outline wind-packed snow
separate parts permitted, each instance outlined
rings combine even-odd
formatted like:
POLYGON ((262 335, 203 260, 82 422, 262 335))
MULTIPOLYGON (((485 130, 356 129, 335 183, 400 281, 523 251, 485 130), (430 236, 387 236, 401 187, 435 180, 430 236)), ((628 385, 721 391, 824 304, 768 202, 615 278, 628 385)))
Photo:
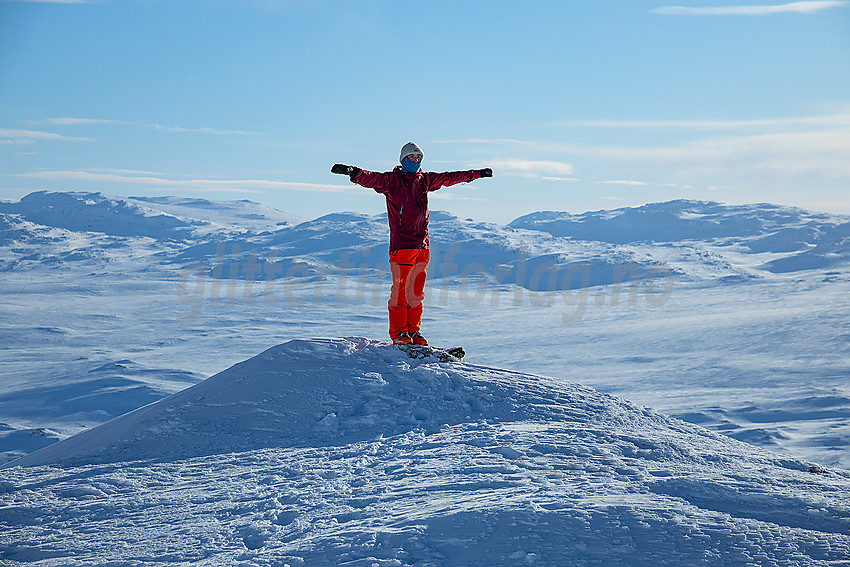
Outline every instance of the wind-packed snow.
POLYGON ((850 558, 850 473, 822 470, 804 461, 775 455, 576 384, 477 365, 410 357, 397 347, 363 338, 292 341, 271 349, 179 393, 22 459, 19 467, 5 470, 0 497, 0 557, 13 564, 65 565, 533 565, 841 565, 850 558))
POLYGON ((537 212, 503 227, 432 211, 432 254, 423 331, 433 344, 465 346, 469 365, 414 359, 375 339, 386 335, 386 216, 339 212, 308 221, 246 201, 224 203, 171 197, 122 199, 93 193, 39 193, 0 206, 0 460, 54 464, 3 469, 0 480, 0 564, 72 565, 193 564, 226 565, 526 565, 846 565, 850 448, 850 243, 847 218, 784 207, 679 201, 577 215, 537 212), (300 339, 357 335, 372 339, 300 339))

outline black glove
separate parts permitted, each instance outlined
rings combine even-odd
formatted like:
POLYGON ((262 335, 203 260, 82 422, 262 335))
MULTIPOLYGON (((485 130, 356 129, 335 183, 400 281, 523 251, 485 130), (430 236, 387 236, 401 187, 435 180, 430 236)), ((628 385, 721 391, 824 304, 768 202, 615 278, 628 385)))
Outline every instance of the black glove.
POLYGON ((341 164, 336 164, 331 167, 331 172, 335 174, 342 174, 347 175, 353 178, 362 170, 354 166, 347 165, 341 164))
POLYGON ((491 168, 486 168, 479 170, 480 174, 480 177, 485 178, 493 177, 493 172, 491 168))

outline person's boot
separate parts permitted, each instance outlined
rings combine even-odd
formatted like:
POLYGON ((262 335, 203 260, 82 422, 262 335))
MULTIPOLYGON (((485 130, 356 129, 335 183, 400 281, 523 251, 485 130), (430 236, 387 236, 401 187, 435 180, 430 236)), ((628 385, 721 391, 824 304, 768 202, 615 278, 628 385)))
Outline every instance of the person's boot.
POLYGON ((412 344, 414 342, 409 333, 402 331, 395 335, 393 339, 393 344, 400 345, 412 344))
POLYGON ((413 344, 427 346, 429 342, 422 336, 420 332, 416 332, 411 335, 412 342, 413 344))

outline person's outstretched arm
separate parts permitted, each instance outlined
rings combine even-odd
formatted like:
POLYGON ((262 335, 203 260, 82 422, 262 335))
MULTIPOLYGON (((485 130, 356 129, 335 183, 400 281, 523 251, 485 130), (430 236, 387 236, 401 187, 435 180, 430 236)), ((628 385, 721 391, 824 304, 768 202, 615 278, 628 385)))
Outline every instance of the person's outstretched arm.
POLYGON ((385 193, 389 188, 388 178, 390 174, 374 172, 363 170, 355 166, 340 164, 335 164, 331 169, 331 173, 343 174, 348 175, 352 182, 365 187, 374 189, 377 193, 385 193))
POLYGON ((449 186, 465 182, 470 182, 476 179, 488 177, 492 177, 493 173, 491 168, 484 168, 484 169, 461 171, 457 171, 429 174, 428 187, 428 191, 433 191, 443 187, 449 186))

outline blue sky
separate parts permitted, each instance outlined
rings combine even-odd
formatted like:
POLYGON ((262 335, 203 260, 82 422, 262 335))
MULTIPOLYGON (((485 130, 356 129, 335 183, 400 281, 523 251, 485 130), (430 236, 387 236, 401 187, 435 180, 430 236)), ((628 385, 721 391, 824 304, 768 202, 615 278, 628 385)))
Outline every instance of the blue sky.
POLYGON ((502 222, 535 210, 587 211, 682 198, 744 203, 770 202, 850 214, 850 1, 755 2, 575 1, 441 1, 427 2, 288 0, 0 0, 0 198, 16 199, 34 190, 100 191, 111 195, 178 195, 219 200, 248 199, 309 218, 336 211, 381 212, 384 199, 328 172, 336 161, 379 171, 394 167, 401 145, 412 139, 425 149, 424 169, 445 170, 493 167, 495 178, 438 191, 431 205, 463 217, 502 222))

